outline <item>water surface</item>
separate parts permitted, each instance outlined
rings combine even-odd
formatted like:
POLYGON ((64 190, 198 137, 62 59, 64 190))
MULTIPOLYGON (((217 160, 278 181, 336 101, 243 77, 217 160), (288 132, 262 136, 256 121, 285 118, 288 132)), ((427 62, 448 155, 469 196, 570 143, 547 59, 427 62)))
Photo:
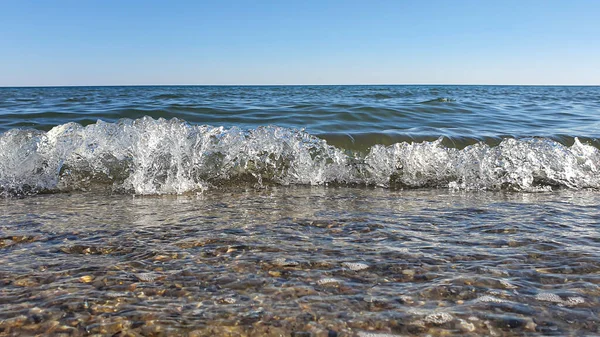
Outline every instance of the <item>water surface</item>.
POLYGON ((568 192, 533 194, 431 191, 394 191, 375 189, 289 187, 258 190, 232 190, 193 197, 150 198, 61 194, 6 201, 0 206, 2 241, 1 297, 0 328, 7 332, 63 332, 75 335, 91 333, 192 334, 209 335, 213 333, 289 335, 293 332, 368 336, 367 331, 397 335, 442 334, 446 331, 460 335, 590 335, 599 333, 600 283, 599 229, 600 201, 596 192, 568 192))
POLYGON ((0 335, 209 336, 546 336, 600 336, 600 193, 600 87, 444 86, 282 86, 276 87, 126 87, 0 88, 0 335))

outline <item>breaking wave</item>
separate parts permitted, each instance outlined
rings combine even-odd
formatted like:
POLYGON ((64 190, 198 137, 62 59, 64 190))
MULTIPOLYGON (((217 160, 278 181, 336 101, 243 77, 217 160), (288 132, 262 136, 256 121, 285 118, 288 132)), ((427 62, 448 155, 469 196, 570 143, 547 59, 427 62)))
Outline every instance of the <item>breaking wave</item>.
POLYGON ((460 149, 444 146, 441 138, 435 141, 415 143, 401 142, 389 146, 374 145, 365 154, 329 145, 326 141, 304 131, 267 125, 246 131, 236 127, 229 128, 191 125, 179 119, 168 120, 145 117, 137 120, 124 119, 115 123, 99 122, 84 127, 75 123, 60 124, 47 132, 35 130, 13 129, 0 135, 0 192, 4 197, 42 193, 95 190, 140 194, 178 194, 228 186, 295 185, 347 185, 378 186, 388 188, 445 188, 471 190, 545 191, 557 188, 581 189, 600 189, 600 152, 596 147, 582 143, 576 137, 573 146, 567 146, 546 138, 505 139, 495 146, 479 143, 460 149))

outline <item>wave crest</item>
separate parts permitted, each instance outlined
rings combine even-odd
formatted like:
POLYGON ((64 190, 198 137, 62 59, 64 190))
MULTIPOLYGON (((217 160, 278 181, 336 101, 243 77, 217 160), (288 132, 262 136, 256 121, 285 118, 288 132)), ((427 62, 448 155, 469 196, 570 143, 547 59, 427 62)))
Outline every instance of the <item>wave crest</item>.
POLYGON ((495 147, 481 143, 458 149, 442 145, 442 138, 432 142, 411 143, 403 142, 389 146, 375 145, 365 155, 332 146, 325 141, 303 131, 273 126, 260 127, 252 130, 192 125, 178 119, 167 120, 145 117, 137 120, 124 119, 116 123, 99 122, 85 127, 75 123, 60 125, 47 132, 14 129, 0 135, 0 190, 3 196, 78 190, 107 190, 122 193, 149 194, 177 194, 203 190, 224 185, 304 184, 309 185, 366 185, 397 188, 439 187, 472 190, 499 190, 538 191, 560 187, 576 189, 599 188, 600 151, 577 140, 569 147, 548 139, 505 139, 495 147))

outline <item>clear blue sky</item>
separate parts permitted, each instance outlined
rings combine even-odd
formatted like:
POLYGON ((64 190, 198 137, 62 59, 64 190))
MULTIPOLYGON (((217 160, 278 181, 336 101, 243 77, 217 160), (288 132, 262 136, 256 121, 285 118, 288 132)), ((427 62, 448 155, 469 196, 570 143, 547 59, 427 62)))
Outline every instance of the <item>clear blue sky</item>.
POLYGON ((43 85, 198 84, 558 84, 600 84, 600 0, 472 0, 380 1, 354 0, 201 1, 55 0, 49 1, 3 0, 0 5, 0 86, 43 85))

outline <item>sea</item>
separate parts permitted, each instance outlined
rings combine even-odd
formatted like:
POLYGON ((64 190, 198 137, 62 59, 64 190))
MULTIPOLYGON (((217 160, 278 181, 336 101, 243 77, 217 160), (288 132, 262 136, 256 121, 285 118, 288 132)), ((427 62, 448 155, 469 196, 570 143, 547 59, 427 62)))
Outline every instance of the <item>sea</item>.
POLYGON ((600 336, 600 86, 488 86, 384 85, 380 86, 161 86, 0 88, 0 336, 346 336, 369 337, 410 336, 600 336))

